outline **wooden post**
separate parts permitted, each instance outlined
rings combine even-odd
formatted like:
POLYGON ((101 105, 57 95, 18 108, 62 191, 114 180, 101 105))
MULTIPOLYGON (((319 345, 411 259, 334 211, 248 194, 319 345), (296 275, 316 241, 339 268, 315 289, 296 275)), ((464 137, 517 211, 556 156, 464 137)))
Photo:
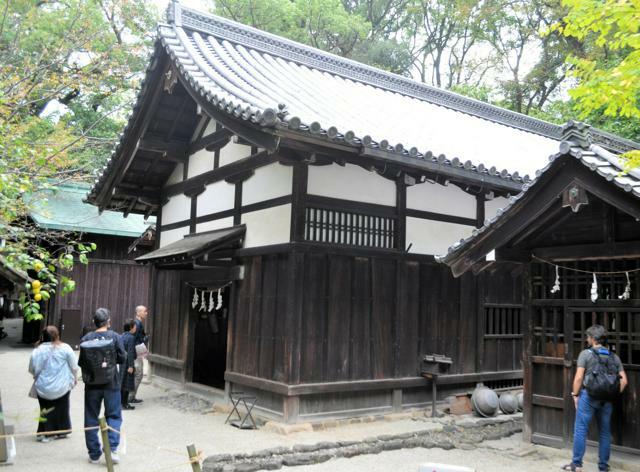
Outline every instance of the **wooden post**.
POLYGON ((114 471, 113 463, 108 435, 108 430, 106 421, 107 420, 103 417, 99 419, 100 431, 101 434, 107 469, 110 472, 114 471))
MULTIPOLYGON (((0 441, 0 463, 5 462, 8 460, 7 439, 3 437, 0 441)), ((2 411, 2 406, 1 395, 0 397, 0 436, 6 434, 5 430, 3 410, 2 411)))
POLYGON ((189 444, 191 445, 187 445, 187 449, 189 456, 189 457, 192 461, 191 464, 193 472, 201 472, 201 467, 199 461, 197 452, 194 444, 189 444))

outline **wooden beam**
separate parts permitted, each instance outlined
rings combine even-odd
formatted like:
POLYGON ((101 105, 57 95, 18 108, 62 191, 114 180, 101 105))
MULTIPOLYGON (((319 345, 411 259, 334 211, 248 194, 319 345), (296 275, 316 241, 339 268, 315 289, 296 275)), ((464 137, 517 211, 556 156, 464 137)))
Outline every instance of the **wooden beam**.
POLYGON ((206 100, 197 92, 193 89, 188 80, 185 80, 181 73, 179 79, 185 89, 191 96, 197 104, 201 106, 205 113, 224 127, 252 144, 264 149, 270 153, 275 152, 279 146, 280 138, 271 134, 263 129, 251 125, 243 120, 231 116, 206 100))
POLYGON ((116 187, 122 180, 127 170, 130 166, 135 156, 137 149, 138 140, 144 133, 153 117, 163 91, 162 84, 162 79, 167 68, 167 54, 162 53, 158 62, 153 69, 149 78, 149 87, 145 92, 140 108, 145 113, 139 113, 134 122, 129 135, 127 137, 115 165, 103 183, 95 201, 102 210, 108 206, 112 195, 112 189, 116 187))
MULTIPOLYGON (((231 371, 225 371, 225 380, 236 384, 271 392, 286 396, 310 395, 327 393, 372 391, 377 390, 390 390, 402 388, 418 388, 430 385, 430 381, 422 377, 408 377, 379 379, 298 384, 288 384, 260 378, 231 371)), ((485 381, 523 379, 523 370, 515 370, 464 374, 450 374, 438 376, 438 385, 457 385, 472 384, 485 381)))
POLYGON ((635 241, 633 242, 617 242, 597 244, 591 244, 559 246, 536 248, 532 251, 534 255, 546 260, 559 261, 579 260, 618 259, 636 258, 640 257, 640 242, 635 241))
POLYGON ((198 151, 206 148, 209 151, 213 151, 222 147, 228 144, 233 134, 230 130, 223 128, 219 130, 198 139, 190 145, 188 153, 192 154, 198 151))
POLYGON ((185 364, 184 360, 178 359, 173 358, 153 353, 149 353, 147 357, 150 362, 169 367, 176 369, 183 369, 185 364))
POLYGON ((180 159, 180 163, 189 156, 189 144, 181 141, 167 141, 157 136, 151 135, 140 139, 138 147, 139 149, 154 152, 159 152, 176 159, 180 159))
POLYGON ((277 161, 277 155, 268 153, 267 151, 262 151, 258 153, 216 169, 198 175, 178 183, 169 185, 163 189, 163 197, 168 197, 184 193, 190 188, 197 187, 226 179, 234 175, 268 165, 277 161))
POLYGON ((292 203, 291 218, 290 241, 303 241, 305 238, 305 221, 307 201, 308 167, 306 163, 299 162, 293 167, 292 190, 292 203))

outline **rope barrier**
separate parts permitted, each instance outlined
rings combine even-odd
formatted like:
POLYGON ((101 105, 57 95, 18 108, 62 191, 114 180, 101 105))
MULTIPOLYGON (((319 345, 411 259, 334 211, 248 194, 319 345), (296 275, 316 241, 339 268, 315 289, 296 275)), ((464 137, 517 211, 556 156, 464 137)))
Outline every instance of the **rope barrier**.
POLYGON ((588 274, 605 275, 615 275, 620 274, 640 272, 640 268, 626 270, 610 271, 592 271, 574 268, 557 264, 546 260, 536 256, 532 256, 532 258, 549 265, 553 266, 569 271, 588 274))
POLYGON ((74 429, 60 430, 43 432, 29 433, 14 433, 10 434, 0 435, 0 439, 5 439, 11 437, 18 437, 41 436, 54 435, 69 434, 73 432, 82 432, 90 430, 97 430, 101 427, 96 426, 94 427, 89 427, 74 429))

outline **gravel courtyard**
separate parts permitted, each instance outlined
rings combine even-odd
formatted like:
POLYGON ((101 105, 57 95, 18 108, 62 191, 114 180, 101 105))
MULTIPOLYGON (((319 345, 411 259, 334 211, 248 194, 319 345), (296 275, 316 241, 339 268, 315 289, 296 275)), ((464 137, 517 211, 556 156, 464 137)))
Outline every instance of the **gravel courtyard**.
MULTIPOLYGON (((151 384, 142 384, 140 397, 145 401, 136 410, 123 412, 125 440, 120 449, 121 463, 116 470, 136 472, 173 471, 191 471, 191 466, 187 464, 186 445, 192 443, 207 456, 215 454, 249 452, 281 446, 292 446, 298 444, 312 444, 325 441, 355 441, 374 436, 403 433, 441 427, 442 423, 434 423, 427 419, 415 420, 407 419, 350 425, 321 431, 295 433, 285 436, 265 430, 252 431, 240 430, 224 424, 226 414, 213 412, 212 405, 207 401, 151 384)), ((473 467, 479 472, 559 470, 564 458, 561 451, 539 447, 533 447, 522 443, 520 435, 516 434, 507 438, 452 450, 415 448, 390 451, 344 459, 335 459, 321 464, 296 467, 286 467, 280 470, 296 472, 350 471, 357 472, 417 472, 419 464, 425 462, 442 462, 473 467)), ((27 368, 31 348, 15 347, 15 340, 5 339, 0 344, 0 391, 6 422, 13 425, 16 433, 28 433, 36 430, 37 402, 27 396, 31 381, 27 368)), ((16 437, 17 455, 15 464, 6 470, 38 472, 43 471, 66 471, 70 472, 100 470, 105 467, 88 464, 83 432, 75 432, 69 438, 44 444, 36 442, 35 437, 16 437)), ((83 423, 83 388, 80 383, 71 394, 71 409, 72 423, 75 428, 81 428, 83 423)), ((640 470, 640 458, 625 462, 623 469, 614 466, 614 470, 640 470)), ((592 461, 585 471, 596 471, 592 461)))

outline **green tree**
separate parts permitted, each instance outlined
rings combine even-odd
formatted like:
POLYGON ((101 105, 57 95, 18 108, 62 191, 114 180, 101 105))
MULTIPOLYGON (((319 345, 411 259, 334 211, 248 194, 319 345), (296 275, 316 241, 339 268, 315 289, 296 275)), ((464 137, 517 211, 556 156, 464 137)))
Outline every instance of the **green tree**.
MULTIPOLYGON (((587 117, 598 114, 610 117, 613 121, 626 118, 637 124, 631 126, 637 134, 640 112, 640 3, 636 0, 563 0, 563 4, 568 8, 567 16, 555 27, 566 36, 575 38, 590 45, 583 55, 572 55, 568 61, 573 67, 572 73, 578 79, 578 83, 570 92, 582 116, 587 117)), ((631 166, 640 166, 640 151, 633 151, 627 154, 631 166)))
POLYGON ((0 3, 0 233, 2 262, 28 273, 31 278, 22 297, 23 312, 27 318, 40 317, 41 303, 57 290, 63 293, 73 290, 75 283, 63 274, 77 261, 84 264, 95 245, 79 243, 72 234, 44 232, 30 223, 29 215, 62 180, 89 178, 98 162, 104 160, 122 123, 122 110, 128 106, 148 49, 149 38, 142 34, 152 30, 153 19, 146 3, 123 0, 73 0, 59 1, 5 0, 0 3))

